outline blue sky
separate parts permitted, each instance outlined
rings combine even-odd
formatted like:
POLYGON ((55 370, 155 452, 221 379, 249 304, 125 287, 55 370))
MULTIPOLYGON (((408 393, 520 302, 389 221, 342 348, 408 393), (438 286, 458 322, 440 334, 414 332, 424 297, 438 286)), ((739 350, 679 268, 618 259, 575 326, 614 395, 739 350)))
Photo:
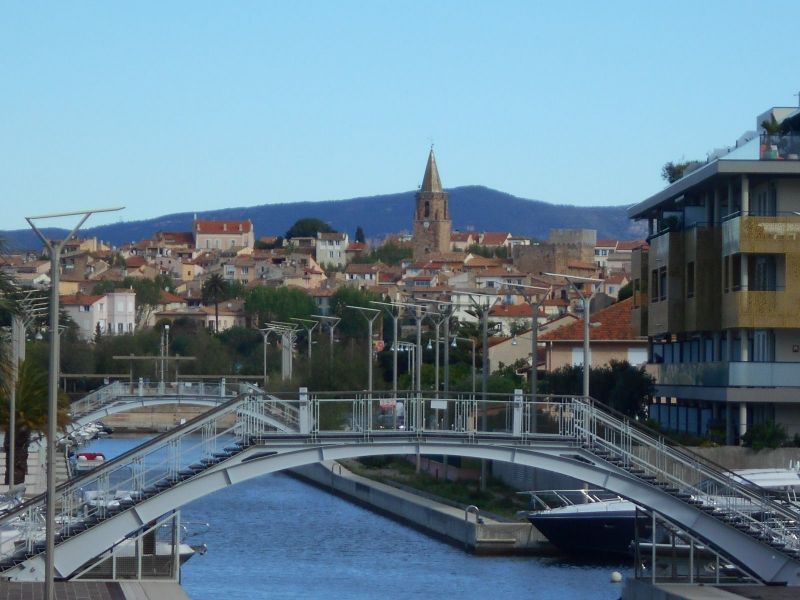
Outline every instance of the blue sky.
POLYGON ((795 106, 800 85, 797 66, 798 2, 460 2, 332 1, 322 2, 6 2, 0 5, 0 194, 4 229, 26 228, 24 215, 115 205, 127 206, 120 214, 93 217, 90 224, 148 218, 163 214, 279 202, 336 199, 416 189, 421 181, 429 144, 434 142, 443 183, 448 187, 480 183, 523 197, 581 205, 631 204, 663 188, 659 170, 668 159, 701 158, 714 148, 732 144, 743 131, 754 128, 756 115, 774 105, 795 106))

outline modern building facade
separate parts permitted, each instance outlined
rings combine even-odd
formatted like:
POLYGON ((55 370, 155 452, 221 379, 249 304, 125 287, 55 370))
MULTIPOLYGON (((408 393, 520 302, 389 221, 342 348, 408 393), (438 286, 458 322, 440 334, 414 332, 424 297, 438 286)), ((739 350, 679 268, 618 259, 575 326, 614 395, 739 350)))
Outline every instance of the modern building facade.
POLYGON ((431 148, 423 179, 422 185, 416 196, 416 204, 413 227, 413 235, 412 242, 414 259, 417 260, 433 254, 441 254, 449 252, 451 247, 451 233, 452 225, 450 217, 448 202, 448 193, 443 189, 435 159, 433 148, 431 148))
POLYGON ((649 339, 649 366, 657 381, 657 394, 650 415, 667 428, 705 436, 715 430, 730 443, 737 443, 751 425, 772 421, 783 424, 790 436, 800 432, 800 159, 800 109, 773 109, 757 117, 759 131, 744 135, 731 151, 720 151, 662 191, 628 209, 630 218, 647 221, 649 228, 649 249, 633 253, 632 265, 634 326, 649 339), (761 124, 775 116, 781 132, 771 132, 761 124))

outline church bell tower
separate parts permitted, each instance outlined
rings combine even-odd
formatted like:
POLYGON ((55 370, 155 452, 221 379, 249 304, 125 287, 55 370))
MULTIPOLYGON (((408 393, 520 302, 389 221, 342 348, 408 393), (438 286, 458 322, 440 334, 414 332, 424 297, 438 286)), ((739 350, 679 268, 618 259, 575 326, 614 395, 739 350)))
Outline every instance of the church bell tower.
POLYGON ((448 193, 443 190, 437 167, 433 148, 431 148, 429 155, 421 188, 416 195, 416 206, 413 230, 413 255, 415 260, 421 259, 431 255, 450 252, 451 223, 448 204, 448 193))

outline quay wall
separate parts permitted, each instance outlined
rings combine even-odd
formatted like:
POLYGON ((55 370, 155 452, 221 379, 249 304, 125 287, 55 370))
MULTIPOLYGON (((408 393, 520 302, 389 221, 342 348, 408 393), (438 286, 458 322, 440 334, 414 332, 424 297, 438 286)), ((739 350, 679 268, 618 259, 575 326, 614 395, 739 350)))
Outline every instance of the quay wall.
POLYGON ((335 462, 328 461, 291 470, 292 475, 379 513, 411 526, 423 532, 478 554, 553 554, 554 550, 543 535, 530 524, 523 522, 501 522, 484 515, 479 515, 481 522, 476 523, 476 515, 472 512, 466 520, 464 507, 445 504, 423 496, 356 475, 335 462))

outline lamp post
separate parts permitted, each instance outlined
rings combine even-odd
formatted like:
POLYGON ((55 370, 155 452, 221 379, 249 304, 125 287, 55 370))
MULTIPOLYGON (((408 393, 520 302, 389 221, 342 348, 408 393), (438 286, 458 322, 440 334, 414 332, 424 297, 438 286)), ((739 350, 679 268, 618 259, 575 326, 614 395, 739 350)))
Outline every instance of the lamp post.
MULTIPOLYGON (((532 309, 531 328, 531 377, 530 381, 531 385, 531 402, 535 402, 537 393, 538 383, 538 315, 541 304, 541 301, 534 301, 534 293, 529 293, 529 303, 532 309)), ((538 286, 534 286, 519 284, 510 284, 500 281, 494 281, 498 283, 511 287, 521 288, 546 292, 544 299, 548 297, 552 291, 552 285, 548 288, 538 286)))
POLYGON ((589 383, 590 367, 590 352, 589 339, 590 317, 590 303, 597 293, 597 289, 592 289, 591 294, 587 296, 574 282, 593 284, 600 283, 603 281, 598 279, 555 273, 544 273, 545 275, 559 277, 563 277, 582 300, 583 306, 584 328, 583 351, 583 395, 588 399, 590 391, 589 383))
POLYGON ((314 315, 310 315, 314 318, 318 320, 327 324, 329 331, 329 337, 330 359, 331 365, 333 362, 334 340, 334 332, 336 327, 342 319, 339 317, 332 316, 314 315))
POLYGON ((165 324, 161 332, 160 347, 160 354, 161 358, 160 363, 160 379, 162 386, 167 379, 166 368, 167 362, 164 360, 169 358, 169 332, 170 328, 169 324, 165 324))
POLYGON ((55 445, 57 418, 58 377, 60 369, 59 308, 59 290, 60 258, 63 247, 77 232, 86 220, 94 213, 118 211, 123 207, 117 207, 26 217, 26 221, 40 239, 48 251, 51 263, 50 343, 49 356, 48 424, 47 441, 47 471, 45 557, 45 600, 54 600, 54 548, 55 526, 55 445), (41 230, 33 222, 46 219, 79 216, 80 220, 62 241, 49 241, 41 230))
POLYGON ((474 338, 466 338, 457 336, 453 336, 451 346, 456 349, 457 345, 457 340, 465 341, 466 342, 470 342, 472 346, 472 395, 474 399, 476 392, 476 342, 474 338))
POLYGON ((367 346, 368 354, 368 391, 371 396, 373 389, 373 323, 381 313, 381 310, 372 308, 346 305, 346 308, 358 311, 366 319, 368 326, 368 342, 367 346))
MULTIPOLYGON (((25 359, 25 341, 26 331, 35 320, 46 313, 48 306, 47 298, 41 297, 36 291, 32 290, 21 294, 16 301, 19 312, 11 315, 11 353, 12 357, 9 390, 9 424, 8 428, 9 444, 9 450, 8 463, 10 467, 8 480, 10 488, 15 485, 15 465, 16 457, 15 453, 16 435, 16 391, 19 363, 25 359)), ((15 290, 19 291, 18 287, 14 285, 15 290)))
POLYGON ((422 322, 425 316, 424 307, 418 304, 405 302, 398 302, 393 305, 406 307, 411 310, 411 315, 415 322, 416 326, 416 361, 415 370, 416 374, 415 387, 417 391, 421 390, 422 343, 421 330, 422 322))
POLYGON ((309 368, 309 373, 311 368, 312 340, 312 335, 315 328, 319 325, 319 321, 315 321, 311 319, 297 318, 292 317, 290 320, 300 323, 306 331, 308 336, 307 343, 307 349, 309 368))
POLYGON ((267 352, 268 338, 273 329, 264 328, 258 330, 262 334, 263 342, 263 388, 266 392, 267 386, 267 352))
POLYGON ((407 369, 410 375, 409 389, 413 390, 415 383, 415 362, 414 358, 416 349, 415 343, 409 342, 399 341, 396 345, 398 352, 408 352, 408 362, 407 369))
POLYGON ((293 374, 292 357, 292 347, 296 337, 296 325, 279 322, 266 322, 266 330, 275 332, 281 336, 281 347, 282 380, 291 379, 293 374))
POLYGON ((383 306, 387 313, 392 318, 393 324, 392 352, 393 354, 393 393, 396 402, 398 387, 398 332, 399 304, 374 301, 370 301, 371 304, 383 306), (394 306, 398 308, 397 312, 393 311, 394 306))
MULTIPOLYGON (((483 294, 469 293, 469 297, 480 319, 482 336, 482 403, 481 428, 485 434, 488 428, 488 401, 487 397, 488 389, 489 366, 488 353, 488 316, 491 310, 500 298, 496 296, 491 296, 483 294), (481 302, 475 298, 483 299, 481 302)), ((487 486, 488 473, 486 459, 481 459, 481 472, 480 487, 481 491, 485 491, 487 486)))

